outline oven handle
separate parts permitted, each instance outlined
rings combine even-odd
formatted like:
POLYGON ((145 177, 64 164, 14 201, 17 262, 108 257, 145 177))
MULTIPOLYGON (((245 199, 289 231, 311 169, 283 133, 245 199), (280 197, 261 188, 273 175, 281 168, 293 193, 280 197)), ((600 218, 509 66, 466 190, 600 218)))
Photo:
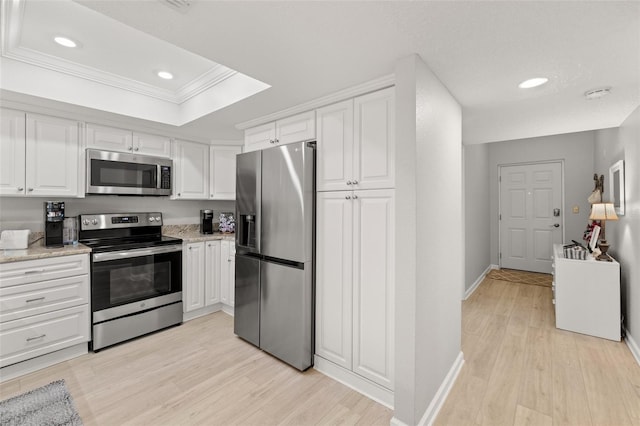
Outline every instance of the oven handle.
POLYGON ((92 258, 94 263, 97 262, 101 262, 138 257, 182 251, 182 244, 174 245, 139 249, 135 249, 98 253, 94 253, 92 258))

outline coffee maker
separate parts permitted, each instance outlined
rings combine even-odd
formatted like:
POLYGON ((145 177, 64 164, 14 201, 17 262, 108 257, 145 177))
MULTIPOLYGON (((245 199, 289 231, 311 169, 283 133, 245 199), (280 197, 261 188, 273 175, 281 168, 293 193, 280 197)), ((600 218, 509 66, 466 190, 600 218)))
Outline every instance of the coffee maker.
POLYGON ((46 201, 44 204, 44 219, 45 223, 44 236, 44 243, 45 247, 63 247, 63 227, 65 204, 64 202, 52 201, 46 201))
POLYGON ((213 234, 214 230, 213 229, 213 210, 206 209, 208 210, 200 210, 200 234, 213 234))

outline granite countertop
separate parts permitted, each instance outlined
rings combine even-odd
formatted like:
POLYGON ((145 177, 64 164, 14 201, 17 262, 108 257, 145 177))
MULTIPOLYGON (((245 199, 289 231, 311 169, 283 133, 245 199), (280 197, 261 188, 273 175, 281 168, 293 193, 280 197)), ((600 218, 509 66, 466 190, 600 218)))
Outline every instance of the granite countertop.
POLYGON ((162 227, 162 234, 166 236, 181 238, 186 243, 190 243, 207 241, 218 240, 224 240, 235 241, 235 233, 224 233, 216 232, 213 234, 209 234, 205 235, 200 233, 200 229, 198 224, 191 224, 189 225, 166 225, 162 227))
POLYGON ((90 248, 81 244, 73 245, 68 245, 58 248, 48 248, 44 246, 44 240, 39 240, 29 245, 28 249, 16 250, 0 250, 0 264, 4 263, 29 260, 54 257, 82 254, 87 254, 91 252, 90 248))

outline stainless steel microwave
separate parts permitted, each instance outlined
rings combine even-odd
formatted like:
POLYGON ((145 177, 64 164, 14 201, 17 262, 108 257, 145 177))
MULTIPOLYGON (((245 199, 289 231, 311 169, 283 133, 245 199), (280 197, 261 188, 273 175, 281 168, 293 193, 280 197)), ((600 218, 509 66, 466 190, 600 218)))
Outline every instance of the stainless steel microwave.
POLYGON ((143 155, 88 149, 86 155, 87 166, 86 189, 87 194, 145 195, 158 196, 166 196, 171 194, 172 170, 173 163, 171 159, 143 155))

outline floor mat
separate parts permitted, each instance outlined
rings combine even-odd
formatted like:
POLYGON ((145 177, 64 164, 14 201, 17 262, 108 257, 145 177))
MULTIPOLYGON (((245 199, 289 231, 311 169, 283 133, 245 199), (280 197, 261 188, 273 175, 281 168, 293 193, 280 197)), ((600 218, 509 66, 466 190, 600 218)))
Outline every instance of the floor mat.
POLYGON ((533 272, 508 269, 492 269, 487 275, 488 278, 516 283, 551 287, 553 275, 533 272))

